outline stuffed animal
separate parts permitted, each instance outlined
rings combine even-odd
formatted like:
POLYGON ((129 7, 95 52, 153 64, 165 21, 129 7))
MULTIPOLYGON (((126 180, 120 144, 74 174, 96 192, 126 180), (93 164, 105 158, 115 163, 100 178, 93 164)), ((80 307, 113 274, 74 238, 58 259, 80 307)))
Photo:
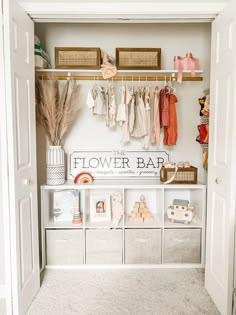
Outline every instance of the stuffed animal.
POLYGON ((120 220, 123 215, 122 197, 122 193, 120 192, 114 192, 112 196, 112 210, 113 218, 112 220, 114 225, 118 225, 120 220))

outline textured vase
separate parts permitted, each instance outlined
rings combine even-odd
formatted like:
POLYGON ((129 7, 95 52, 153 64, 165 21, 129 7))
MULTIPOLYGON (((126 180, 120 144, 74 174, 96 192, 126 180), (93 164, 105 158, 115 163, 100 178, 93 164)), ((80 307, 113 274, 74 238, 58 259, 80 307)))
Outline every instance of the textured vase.
POLYGON ((65 175, 64 154, 64 150, 60 147, 62 146, 50 146, 47 152, 46 160, 47 168, 47 184, 50 185, 61 185, 65 183, 65 175))

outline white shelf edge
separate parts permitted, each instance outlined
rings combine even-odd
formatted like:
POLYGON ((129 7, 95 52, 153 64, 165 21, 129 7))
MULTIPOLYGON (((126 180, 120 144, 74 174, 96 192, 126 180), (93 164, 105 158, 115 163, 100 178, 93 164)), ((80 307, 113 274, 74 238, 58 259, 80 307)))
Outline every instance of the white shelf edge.
MULTIPOLYGON (((36 73, 53 73, 51 72, 60 73, 97 73, 101 74, 101 70, 100 69, 96 70, 87 69, 89 70, 81 69, 35 69, 36 73)), ((158 73, 162 74, 163 73, 178 73, 178 70, 165 69, 163 70, 119 70, 118 69, 117 74, 122 73, 152 73, 150 74, 158 73)), ((196 70, 195 73, 199 74, 203 73, 203 70, 196 70)), ((183 73, 187 73, 190 74, 191 72, 191 70, 184 70, 183 73)))

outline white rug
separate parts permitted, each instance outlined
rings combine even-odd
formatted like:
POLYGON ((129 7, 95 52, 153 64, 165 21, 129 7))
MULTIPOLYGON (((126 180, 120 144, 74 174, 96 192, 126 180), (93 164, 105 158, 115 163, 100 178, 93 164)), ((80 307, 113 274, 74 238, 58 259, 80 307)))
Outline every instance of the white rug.
POLYGON ((97 270, 88 269, 84 270, 46 270, 43 279, 41 288, 35 300, 28 311, 27 315, 104 315, 109 314, 116 315, 131 314, 150 315, 154 314, 161 315, 198 315, 203 314, 212 315, 219 314, 215 306, 204 287, 204 275, 202 270, 196 269, 183 269, 179 270, 165 269, 117 269, 97 270))

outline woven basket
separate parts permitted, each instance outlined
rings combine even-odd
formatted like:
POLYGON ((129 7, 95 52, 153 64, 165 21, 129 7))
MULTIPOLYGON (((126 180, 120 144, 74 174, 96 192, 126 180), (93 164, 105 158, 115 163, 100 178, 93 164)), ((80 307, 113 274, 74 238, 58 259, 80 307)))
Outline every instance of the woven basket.
MULTIPOLYGON (((171 184, 197 184, 197 168, 192 166, 191 167, 185 168, 178 168, 178 169, 174 178, 170 183, 171 184)), ((160 178, 161 182, 165 182, 172 178, 174 176, 175 172, 175 168, 168 168, 162 167, 160 171, 160 178)))
POLYGON ((100 48, 88 48, 74 47, 76 48, 68 47, 55 47, 55 68, 64 69, 100 69, 101 61, 101 53, 100 48))

